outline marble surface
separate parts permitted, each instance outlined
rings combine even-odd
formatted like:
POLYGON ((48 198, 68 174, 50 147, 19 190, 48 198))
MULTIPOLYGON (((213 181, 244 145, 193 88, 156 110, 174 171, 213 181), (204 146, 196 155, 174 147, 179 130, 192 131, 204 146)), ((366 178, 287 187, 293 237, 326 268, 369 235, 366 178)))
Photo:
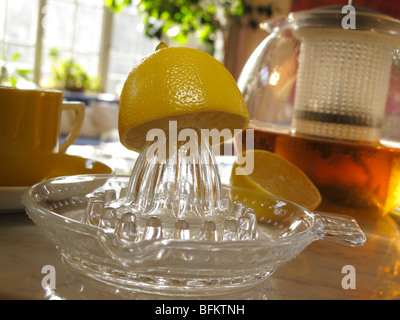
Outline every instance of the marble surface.
MULTIPOLYGON (((295 259, 279 268, 271 277, 250 290, 233 295, 210 297, 206 299, 279 299, 283 300, 300 299, 400 299, 400 251, 399 226, 391 216, 377 219, 356 217, 368 240, 362 247, 349 247, 324 240, 314 242, 302 252, 295 259), (342 268, 347 265, 353 266, 355 271, 355 289, 346 289, 342 288, 342 281, 346 274, 342 272, 342 268)), ((0 214, 0 299, 120 299, 124 298, 135 299, 163 299, 163 297, 131 292, 116 292, 111 288, 77 273, 64 263, 53 245, 32 222, 25 213, 0 214), (47 265, 53 266, 55 271, 55 288, 42 283, 46 273, 42 273, 42 268, 47 265)))

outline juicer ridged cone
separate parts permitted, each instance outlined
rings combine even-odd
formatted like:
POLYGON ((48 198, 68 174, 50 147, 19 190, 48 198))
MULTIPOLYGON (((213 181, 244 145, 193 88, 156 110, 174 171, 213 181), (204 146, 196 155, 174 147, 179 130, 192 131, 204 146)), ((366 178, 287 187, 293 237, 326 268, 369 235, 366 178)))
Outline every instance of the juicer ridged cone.
POLYGON ((113 229, 108 227, 109 232, 114 232, 125 240, 137 241, 155 239, 176 239, 217 241, 240 240, 249 240, 257 238, 256 225, 256 216, 254 210, 240 202, 233 203, 229 197, 223 197, 218 167, 207 137, 203 135, 199 139, 191 140, 192 143, 173 142, 167 137, 163 141, 148 142, 139 156, 133 169, 128 186, 123 195, 108 201, 102 201, 95 197, 89 201, 85 219, 86 223, 107 227, 113 225, 117 226, 113 229), (169 146, 171 142, 172 146, 168 151, 158 148, 162 146, 169 146), (131 237, 127 236, 126 227, 131 231, 131 237), (110 217, 114 218, 118 223, 110 223, 110 217))

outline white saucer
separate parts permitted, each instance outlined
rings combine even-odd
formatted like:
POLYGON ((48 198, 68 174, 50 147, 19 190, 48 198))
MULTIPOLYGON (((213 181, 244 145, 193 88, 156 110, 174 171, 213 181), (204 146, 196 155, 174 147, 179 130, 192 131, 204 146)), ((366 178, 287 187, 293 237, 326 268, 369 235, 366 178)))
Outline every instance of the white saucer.
POLYGON ((30 187, 26 186, 23 186, 19 187, 0 187, 0 213, 7 213, 22 212, 24 211, 24 207, 21 202, 21 197, 24 192, 30 187))

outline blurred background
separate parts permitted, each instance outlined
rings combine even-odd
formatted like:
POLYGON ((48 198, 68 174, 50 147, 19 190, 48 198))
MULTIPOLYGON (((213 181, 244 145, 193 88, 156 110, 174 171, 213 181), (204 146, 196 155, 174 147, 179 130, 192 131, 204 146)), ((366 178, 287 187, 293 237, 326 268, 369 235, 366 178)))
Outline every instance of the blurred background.
MULTIPOLYGON (((260 42, 268 35, 266 31, 260 28, 260 23, 286 15, 290 12, 328 5, 345 5, 348 1, 316 0, 53 0, 0 0, 0 84, 29 88, 36 87, 64 90, 66 99, 83 101, 89 106, 98 107, 97 114, 105 113, 105 117, 96 120, 91 119, 92 109, 87 114, 87 119, 82 135, 95 136, 115 126, 119 94, 125 79, 132 67, 143 57, 153 52, 159 41, 163 41, 172 46, 187 46, 201 49, 211 54, 223 63, 233 75, 237 79, 247 59, 260 42)), ((400 17, 400 1, 368 0, 357 0, 356 4, 388 14, 396 18, 400 17)), ((64 121, 64 127, 69 125, 64 121)))

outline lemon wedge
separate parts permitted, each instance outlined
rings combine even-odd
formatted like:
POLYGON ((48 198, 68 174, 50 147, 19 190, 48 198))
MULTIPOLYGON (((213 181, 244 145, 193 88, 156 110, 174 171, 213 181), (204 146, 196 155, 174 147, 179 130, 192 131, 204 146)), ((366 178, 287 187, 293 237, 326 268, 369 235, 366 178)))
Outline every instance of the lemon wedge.
MULTIPOLYGON (((247 174, 244 165, 239 165, 236 161, 232 167, 231 182, 233 186, 281 198, 299 205, 307 209, 312 210, 316 209, 322 201, 321 196, 319 191, 312 181, 306 175, 302 170, 274 153, 262 150, 247 150, 241 157, 248 159, 253 156, 254 162, 254 168, 251 173, 247 174)), ((254 208, 259 218, 264 215, 268 215, 264 208, 260 208, 258 204, 246 193, 246 195, 240 193, 240 191, 235 191, 238 200, 243 202, 247 205, 254 208)))

